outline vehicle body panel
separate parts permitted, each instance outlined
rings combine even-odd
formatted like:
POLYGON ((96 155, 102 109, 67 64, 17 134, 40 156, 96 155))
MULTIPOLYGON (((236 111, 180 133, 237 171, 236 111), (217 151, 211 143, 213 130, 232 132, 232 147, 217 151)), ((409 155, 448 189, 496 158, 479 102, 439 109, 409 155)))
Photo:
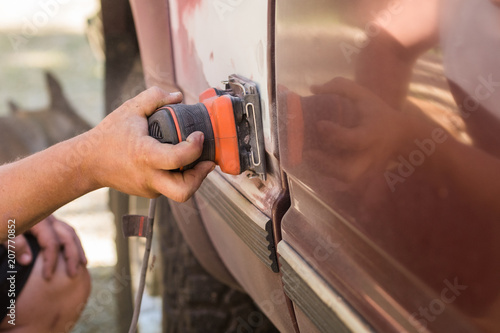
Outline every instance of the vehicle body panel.
POLYGON ((137 37, 141 53, 141 58, 146 85, 147 87, 158 86, 168 91, 175 90, 179 90, 176 86, 171 32, 168 3, 162 0, 151 0, 146 7, 140 0, 129 0, 133 13, 137 37))
MULTIPOLYGON (((225 264, 243 288, 252 298, 259 307, 281 332, 293 332, 294 318, 290 316, 280 277, 280 275, 273 271, 254 253, 250 247, 228 222, 232 217, 227 215, 226 210, 217 209, 217 205, 211 204, 209 194, 203 192, 196 195, 196 200, 206 229, 214 245, 225 264)), ((223 177, 217 174, 211 174, 209 180, 224 181, 223 177)), ((209 188, 216 196, 220 195, 218 191, 214 191, 214 187, 209 188)), ((242 319, 250 322, 251 318, 243 318, 242 319)), ((248 226, 252 221, 244 221, 248 226)), ((240 199, 247 200, 242 197, 240 199)))
MULTIPOLYGON (((257 82, 261 97, 268 171, 267 180, 214 173, 195 198, 198 219, 196 233, 184 224, 182 233, 188 238, 204 229, 211 241, 210 253, 217 253, 229 272, 283 332, 293 332, 296 318, 300 332, 327 331, 326 324, 339 331, 422 332, 433 331, 472 332, 482 330, 494 332, 500 327, 499 271, 496 267, 500 254, 500 214, 494 199, 496 186, 495 167, 500 156, 499 123, 495 101, 499 98, 495 41, 494 25, 500 22, 499 8, 490 1, 469 2, 460 0, 426 1, 314 1, 286 0, 266 1, 222 0, 212 1, 156 0, 158 31, 151 26, 139 41, 148 82, 170 89, 170 68, 175 72, 175 84, 185 93, 185 103, 196 103, 198 94, 210 87, 221 87, 220 81, 235 73, 257 82), (255 231, 266 218, 272 218, 279 198, 286 198, 290 194, 290 210, 272 221, 281 271, 278 275, 256 253, 261 250, 246 243, 244 233, 231 219, 232 206, 243 199, 249 210, 259 209, 258 220, 242 220, 255 231), (223 182, 237 191, 224 199, 227 205, 218 207, 213 200, 224 192, 212 183, 223 182), (283 289, 293 302, 293 311, 289 312, 283 289), (481 168, 473 165, 480 160, 481 168)), ((196 248, 196 238, 188 242, 196 248)))
MULTIPOLYGON (((468 332, 484 329, 494 332, 499 326, 499 271, 494 263, 500 257, 498 210, 491 205, 468 199, 489 188, 487 179, 475 184, 478 177, 452 177, 453 170, 465 167, 454 156, 456 150, 472 156, 486 153, 485 161, 497 154, 498 145, 481 135, 474 136, 475 122, 490 115, 483 113, 464 118, 456 104, 467 107, 467 94, 458 95, 447 73, 453 69, 475 99, 471 103, 483 104, 476 91, 489 96, 498 96, 498 92, 477 86, 498 66, 491 61, 479 65, 478 58, 487 60, 492 49, 485 49, 485 43, 475 43, 470 50, 463 45, 467 38, 497 40, 492 33, 487 34, 495 25, 478 26, 473 30, 484 33, 464 33, 480 20, 500 21, 499 9, 486 0, 481 6, 458 1, 430 2, 416 5, 410 1, 359 1, 350 3, 315 1, 277 0, 276 45, 276 75, 278 87, 278 116, 281 165, 288 176, 292 206, 282 220, 283 240, 298 252, 302 257, 378 331, 441 331, 468 332), (349 78, 340 83, 328 86, 328 82, 337 77, 349 78), (482 70, 466 70, 469 60, 482 70), (468 24, 460 20, 467 12, 468 24), (480 189, 477 193, 467 192, 474 188, 480 189)), ((498 125, 488 117, 489 121, 481 123, 483 132, 498 132, 498 125)), ((470 169, 470 175, 481 171, 470 169)))
POLYGON ((270 100, 270 87, 268 86, 269 66, 267 54, 268 36, 268 1, 182 1, 170 1, 171 21, 177 84, 185 94, 185 103, 195 103, 198 99, 198 95, 209 87, 222 87, 221 82, 230 75, 236 73, 252 80, 257 83, 260 92, 264 135, 269 170, 267 181, 264 182, 256 178, 249 179, 246 174, 238 176, 223 175, 260 209, 269 216, 271 212, 272 204, 278 195, 279 173, 277 166, 277 140, 272 128, 273 106, 270 100))
MULTIPOLYGON (((240 196, 267 217, 272 216, 272 208, 281 190, 280 174, 278 166, 276 133, 271 128, 275 124, 272 99, 273 88, 268 86, 271 69, 267 51, 270 18, 268 14, 269 3, 265 1, 175 1, 163 2, 157 1, 150 11, 169 12, 170 21, 169 30, 159 24, 159 31, 146 30, 143 34, 143 42, 140 41, 143 64, 147 76, 147 68, 167 68, 161 63, 161 58, 172 61, 175 73, 175 84, 184 94, 184 103, 196 103, 199 94, 209 87, 223 87, 221 82, 234 73, 247 77, 257 83, 261 99, 264 137, 268 170, 265 182, 257 177, 252 178, 246 173, 236 176, 222 174, 218 169, 210 176, 218 182, 222 180, 237 190, 233 196, 235 200, 240 196), (168 53, 170 48, 158 44, 170 42, 168 37, 161 35, 171 31, 173 57, 168 53)), ((210 266, 208 255, 212 251, 206 242, 198 242, 200 226, 196 217, 200 214, 205 229, 220 257, 234 278, 266 313, 276 326, 284 332, 292 332, 294 320, 290 316, 279 275, 261 259, 250 248, 230 226, 232 217, 214 208, 210 201, 226 195, 216 188, 210 188, 204 196, 201 190, 195 197, 195 202, 172 206, 183 234, 190 245, 199 248, 193 251, 205 267, 210 266)), ((158 73, 149 74, 149 82, 168 88, 168 69, 158 73)), ((215 264, 207 270, 213 269, 220 280, 232 280, 215 264)), ((270 243, 257 242, 265 251, 270 243)), ((148 25, 147 16, 143 16, 143 25, 148 25)), ((257 221, 251 220, 247 223, 258 225, 257 221)), ((142 29, 138 27, 139 37, 142 29)), ((250 234, 249 239, 256 237, 250 234)))

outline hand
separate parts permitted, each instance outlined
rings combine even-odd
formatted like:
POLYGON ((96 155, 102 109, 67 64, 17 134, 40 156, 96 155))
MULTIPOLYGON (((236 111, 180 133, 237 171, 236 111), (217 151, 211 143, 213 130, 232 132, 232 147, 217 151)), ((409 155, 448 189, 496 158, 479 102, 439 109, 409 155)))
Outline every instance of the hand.
POLYGON ((316 166, 325 166, 324 172, 329 172, 333 177, 346 182, 353 182, 369 171, 384 170, 390 158, 400 153, 407 142, 406 138, 412 136, 409 120, 404 114, 393 109, 378 97, 366 89, 347 79, 338 77, 322 86, 314 86, 312 90, 317 94, 334 94, 350 101, 350 103, 341 103, 343 107, 338 118, 343 119, 350 119, 348 124, 326 120, 317 120, 316 125, 317 134, 322 138, 317 148, 304 153, 316 166))
MULTIPOLYGON (((62 251, 66 263, 66 269, 68 277, 73 277, 76 275, 80 265, 84 266, 88 263, 80 241, 73 228, 51 215, 33 227, 28 231, 36 238, 41 248, 40 253, 44 263, 43 270, 43 277, 47 280, 51 279, 57 266, 58 257, 62 251)), ((23 265, 27 265, 31 263, 33 259, 31 249, 24 235, 20 235, 15 238, 16 254, 16 259, 19 264, 23 265)))
MULTIPOLYGON (((10 244, 11 248, 13 245, 14 247, 16 258, 16 263, 25 266, 29 265, 32 261, 32 254, 31 249, 27 240, 23 234, 22 234, 15 237, 10 244)), ((9 240, 2 243, 5 248, 9 248, 9 240)))
POLYGON ((182 102, 182 95, 178 93, 169 94, 158 88, 154 87, 143 92, 134 98, 128 101, 106 117, 99 125, 84 135, 85 144, 89 147, 90 155, 86 160, 83 172, 88 173, 95 182, 96 187, 111 187, 129 194, 152 198, 162 194, 176 201, 186 201, 198 188, 205 177, 215 166, 213 162, 206 161, 198 163, 194 168, 183 172, 168 170, 174 170, 193 162, 201 155, 203 142, 203 133, 197 132, 190 135, 187 140, 176 145, 163 144, 148 135, 147 117, 154 113, 160 106, 182 102))

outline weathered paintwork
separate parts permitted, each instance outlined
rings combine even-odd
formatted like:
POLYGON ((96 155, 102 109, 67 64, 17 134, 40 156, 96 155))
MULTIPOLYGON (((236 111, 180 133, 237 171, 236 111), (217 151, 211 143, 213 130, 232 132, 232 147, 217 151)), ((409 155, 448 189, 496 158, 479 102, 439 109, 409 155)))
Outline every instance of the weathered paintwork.
POLYGON ((222 87, 221 81, 226 79, 230 75, 236 73, 256 82, 260 91, 262 112, 264 137, 270 170, 267 181, 263 182, 257 178, 247 179, 246 174, 234 177, 226 174, 226 178, 267 215, 271 215, 271 207, 279 192, 279 170, 277 170, 277 139, 272 127, 274 106, 271 101, 271 92, 267 82, 270 75, 270 64, 267 56, 268 34, 268 2, 263 0, 255 1, 236 0, 198 1, 173 0, 169 2, 176 77, 177 85, 184 91, 186 104, 196 102, 199 94, 209 87, 222 87))
MULTIPOLYGON (((280 172, 277 159, 278 147, 275 125, 274 85, 270 86, 273 70, 269 49, 269 20, 273 23, 274 17, 268 13, 269 2, 236 0, 226 1, 156 1, 147 4, 132 1, 147 83, 169 89, 175 85, 184 92, 184 103, 196 103, 199 94, 209 87, 222 87, 221 80, 225 80, 230 75, 236 73, 256 82, 260 92, 264 134, 268 170, 265 181, 255 178, 248 178, 246 174, 235 176, 226 175, 218 176, 228 182, 263 213, 270 217, 273 206, 281 190, 280 172), (172 82, 172 67, 175 74, 175 83, 172 82)), ((278 328, 285 332, 293 331, 293 321, 281 285, 280 276, 262 263, 240 238, 228 227, 227 218, 209 205, 203 196, 197 195, 196 200, 206 231, 222 260, 237 281, 265 312, 278 328)), ((200 247, 193 251, 206 268, 210 265, 209 255, 199 255, 211 251, 198 235, 199 223, 181 223, 181 229, 188 243, 200 247)), ((183 219, 177 216, 178 221, 188 220, 199 213, 185 207, 173 211, 186 215, 183 219)), ((215 189, 211 189, 214 196, 220 195, 215 189)), ((212 267, 215 272, 224 273, 216 267, 212 267)))
MULTIPOLYGON (((500 9, 490 0, 367 1, 276 0, 276 16, 273 1, 227 0, 182 0, 156 1, 155 17, 163 22, 144 36, 151 41, 141 45, 142 58, 152 82, 167 88, 170 67, 175 71, 175 84, 183 90, 187 104, 195 102, 199 93, 235 72, 258 83, 262 99, 265 143, 270 168, 267 181, 222 175, 225 179, 256 207, 269 217, 282 188, 280 179, 287 179, 291 204, 277 228, 275 238, 294 261, 287 266, 300 271, 300 276, 310 276, 338 296, 337 308, 348 314, 340 319, 352 318, 351 326, 383 332, 451 332, 498 331, 500 327, 499 269, 495 266, 500 258, 500 211, 497 199, 500 195, 497 172, 500 168, 499 101, 500 74, 498 69, 500 9)), ((294 312, 288 311, 278 275, 265 267, 229 227, 221 214, 199 195, 197 200, 205 229, 219 255, 231 273, 283 332, 316 330, 307 310, 294 303, 294 312)), ((292 288, 295 300, 307 297, 292 288)))

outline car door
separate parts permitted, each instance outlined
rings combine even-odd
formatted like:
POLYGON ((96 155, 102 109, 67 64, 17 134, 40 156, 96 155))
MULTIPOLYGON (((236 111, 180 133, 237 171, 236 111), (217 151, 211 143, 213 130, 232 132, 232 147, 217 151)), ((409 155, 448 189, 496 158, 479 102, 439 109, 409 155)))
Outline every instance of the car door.
POLYGON ((498 97, 495 80, 497 64, 491 55, 495 55, 499 9, 489 0, 473 4, 465 1, 321 1, 277 0, 276 29, 276 68, 279 154, 281 166, 288 181, 291 204, 281 223, 282 237, 278 250, 286 293, 292 299, 300 331, 405 332, 465 332, 498 330, 499 272, 494 263, 500 255, 498 218, 500 213, 489 200, 495 195, 492 173, 498 160, 498 106, 493 103, 498 97))
POLYGON ((232 275, 280 330, 286 332, 293 331, 293 320, 290 314, 278 272, 273 224, 273 209, 282 191, 278 155, 278 147, 276 131, 274 68, 272 53, 274 30, 274 1, 255 1, 195 1, 173 0, 169 3, 170 21, 175 69, 176 83, 185 95, 184 103, 196 103, 201 92, 210 87, 223 87, 222 82, 232 74, 238 74, 256 83, 260 94, 262 113, 262 127, 257 130, 263 131, 266 153, 267 172, 265 181, 247 172, 237 176, 224 174, 217 169, 209 175, 194 197, 205 228, 217 252, 232 275))

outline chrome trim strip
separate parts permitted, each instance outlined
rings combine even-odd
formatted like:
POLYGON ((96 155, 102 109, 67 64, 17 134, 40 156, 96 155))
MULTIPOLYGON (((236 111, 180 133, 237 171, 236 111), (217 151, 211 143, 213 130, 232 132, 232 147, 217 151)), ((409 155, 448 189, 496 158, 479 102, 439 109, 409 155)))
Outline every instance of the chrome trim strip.
POLYGON ((254 206, 235 189, 220 175, 216 172, 212 172, 204 181, 196 195, 201 200, 197 200, 199 205, 204 202, 214 208, 221 216, 224 220, 249 247, 257 256, 260 260, 274 272, 279 272, 276 256, 276 252, 272 224, 271 220, 254 206))
POLYGON ((293 248, 285 241, 278 242, 278 252, 280 256, 280 262, 285 292, 290 298, 309 318, 317 327, 320 332, 328 333, 333 331, 338 332, 347 332, 364 333, 373 332, 373 330, 347 302, 319 276, 293 248))

